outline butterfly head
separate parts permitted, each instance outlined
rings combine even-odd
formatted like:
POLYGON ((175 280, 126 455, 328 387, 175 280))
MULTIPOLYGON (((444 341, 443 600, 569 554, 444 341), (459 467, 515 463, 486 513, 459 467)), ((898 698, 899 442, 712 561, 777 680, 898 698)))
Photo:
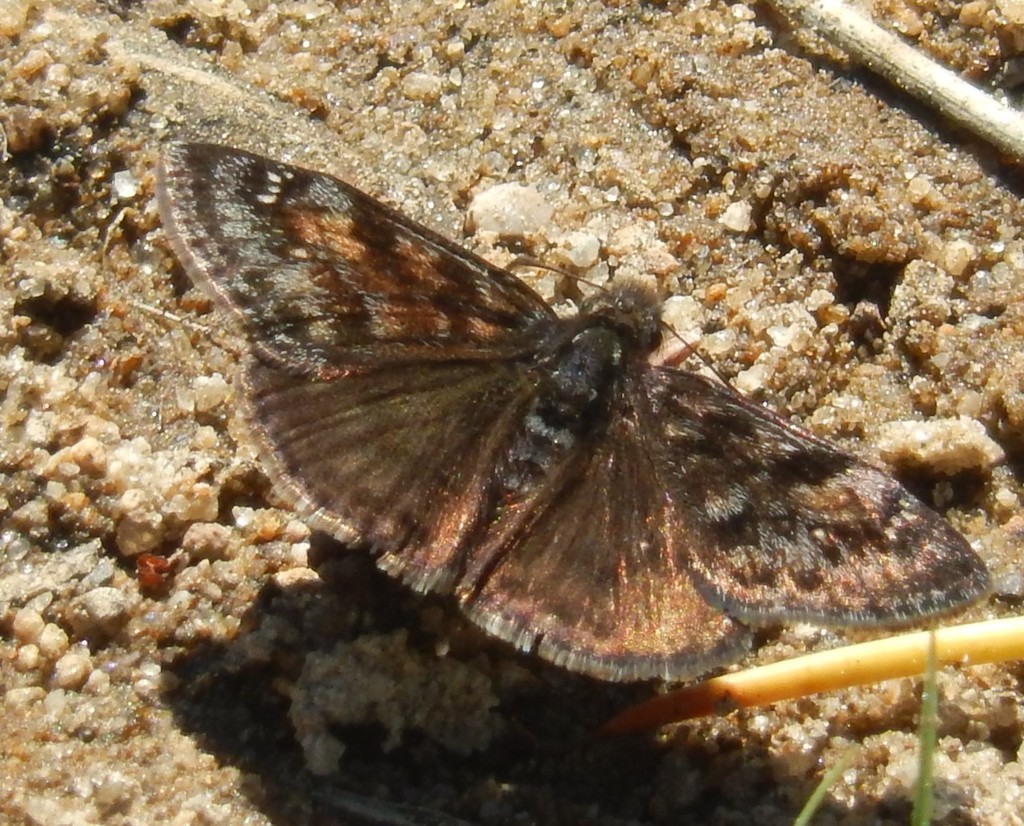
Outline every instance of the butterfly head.
POLYGON ((661 308, 657 295, 646 285, 635 282, 626 282, 588 296, 580 305, 580 316, 590 319, 599 320, 615 329, 623 340, 628 342, 642 351, 649 352, 658 348, 662 338, 661 308))

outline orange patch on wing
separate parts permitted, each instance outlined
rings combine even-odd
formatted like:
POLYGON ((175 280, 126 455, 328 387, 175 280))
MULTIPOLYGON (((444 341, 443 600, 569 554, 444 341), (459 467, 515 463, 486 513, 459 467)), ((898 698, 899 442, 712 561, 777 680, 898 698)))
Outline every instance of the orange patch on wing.
POLYGON ((339 213, 325 214, 295 213, 290 216, 290 226, 298 238, 304 243, 311 247, 327 246, 345 260, 357 262, 367 258, 367 247, 357 236, 354 231, 354 221, 350 218, 339 213))
POLYGON ((398 236, 396 240, 396 257, 404 262, 403 270, 414 277, 421 291, 428 292, 428 287, 435 292, 443 291, 448 284, 448 277, 442 273, 438 256, 430 249, 418 244, 406 237, 398 236))

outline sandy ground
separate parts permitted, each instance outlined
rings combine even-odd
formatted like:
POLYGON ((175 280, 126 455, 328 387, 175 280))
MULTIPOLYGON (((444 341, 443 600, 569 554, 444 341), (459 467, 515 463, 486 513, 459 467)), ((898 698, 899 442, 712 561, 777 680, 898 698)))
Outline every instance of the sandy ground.
MULTIPOLYGON (((169 139, 217 140, 340 175, 501 264, 522 253, 582 269, 595 281, 631 276, 653 279, 666 296, 666 317, 742 391, 898 473, 972 541, 992 568, 996 593, 968 614, 976 619, 1020 610, 1024 437, 1024 247, 1019 168, 845 62, 815 38, 795 36, 761 5, 645 3, 240 3, 11 2, 0 6, 0 117, 7 149, 0 171, 0 376, 2 421, 0 512, 0 822, 16 824, 521 824, 790 823, 826 769, 856 744, 860 751, 827 798, 817 823, 906 823, 914 774, 919 685, 907 680, 705 720, 649 736, 597 741, 588 734, 602 720, 655 688, 599 684, 518 655, 474 630, 446 599, 416 596, 378 572, 367 557, 312 534, 276 500, 238 418, 232 389, 242 343, 190 283, 170 254, 153 205, 154 164, 169 139), (462 227, 473 196, 509 181, 533 186, 546 204, 509 243, 462 227), (171 558, 171 570, 139 574, 140 554, 171 558), (923 441, 895 422, 931 421, 923 441)), ((936 822, 990 824, 1023 822, 1020 665, 942 671, 936 822)), ((993 78, 1024 44, 1020 3, 894 4, 876 10, 921 46, 977 80, 993 78)), ((841 643, 846 636, 802 627, 767 631, 747 665, 841 643)), ((549 273, 531 282, 556 302, 565 288, 549 273)))

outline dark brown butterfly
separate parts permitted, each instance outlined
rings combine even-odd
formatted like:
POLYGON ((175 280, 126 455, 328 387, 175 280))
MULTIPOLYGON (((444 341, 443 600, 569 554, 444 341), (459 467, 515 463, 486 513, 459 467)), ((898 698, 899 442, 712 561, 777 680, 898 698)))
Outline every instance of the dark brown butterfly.
POLYGON ((585 300, 575 318, 561 319, 524 283, 337 179, 217 145, 175 145, 168 150, 159 185, 159 206, 174 247, 192 277, 242 324, 252 347, 245 375, 248 414, 273 474, 311 523, 344 541, 369 542, 382 568, 422 591, 451 592, 470 617, 489 632, 565 667, 607 679, 682 678, 736 658, 750 643, 749 625, 801 620, 840 626, 895 624, 948 611, 978 597, 989 587, 986 567, 957 532, 888 476, 696 373, 650 363, 663 335, 656 296, 628 285, 585 300))

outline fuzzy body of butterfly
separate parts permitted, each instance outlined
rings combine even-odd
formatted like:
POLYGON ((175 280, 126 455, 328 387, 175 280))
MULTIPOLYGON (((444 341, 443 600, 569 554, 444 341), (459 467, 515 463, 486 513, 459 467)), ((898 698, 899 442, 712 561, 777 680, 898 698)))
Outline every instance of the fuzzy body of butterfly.
POLYGON ((735 659, 750 645, 750 626, 801 620, 833 626, 897 625, 950 611, 980 597, 988 588, 988 570, 962 537, 893 478, 696 373, 650 362, 662 339, 657 297, 632 285, 584 301, 576 317, 561 319, 525 283, 337 179, 222 146, 180 143, 167 150, 158 188, 159 207, 174 249, 189 273, 243 327, 251 348, 244 373, 247 414, 272 477, 312 525, 346 542, 367 542, 382 568, 420 590, 451 593, 473 621, 499 637, 570 669, 606 679, 685 678, 735 659))

